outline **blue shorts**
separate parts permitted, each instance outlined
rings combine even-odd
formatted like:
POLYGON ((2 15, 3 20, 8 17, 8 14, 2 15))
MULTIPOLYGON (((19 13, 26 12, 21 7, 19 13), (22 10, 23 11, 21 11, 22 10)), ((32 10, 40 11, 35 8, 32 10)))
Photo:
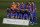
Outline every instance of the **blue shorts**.
POLYGON ((17 12, 15 15, 16 16, 18 16, 17 12))
POLYGON ((37 13, 35 11, 34 13, 34 17, 37 17, 37 13))
POLYGON ((8 13, 7 14, 9 18, 10 16, 12 15, 8 13))
POLYGON ((11 16, 15 16, 15 14, 11 14, 11 16))
POLYGON ((34 14, 31 15, 33 16, 29 15, 29 18, 34 18, 34 14))
POLYGON ((19 14, 18 17, 23 17, 23 15, 21 14, 19 14))
POLYGON ((33 19, 34 18, 34 14, 32 14, 33 19))
POLYGON ((28 15, 25 14, 23 17, 24 18, 28 18, 28 15))

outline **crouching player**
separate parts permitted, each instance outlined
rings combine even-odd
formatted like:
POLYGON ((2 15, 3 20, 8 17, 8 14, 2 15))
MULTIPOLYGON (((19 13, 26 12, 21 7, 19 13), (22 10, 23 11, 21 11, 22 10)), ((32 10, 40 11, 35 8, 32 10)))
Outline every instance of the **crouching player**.
POLYGON ((6 9, 7 13, 7 18, 9 18, 11 14, 11 9, 9 7, 6 9))
POLYGON ((20 12, 18 16, 18 19, 22 19, 23 16, 21 12, 20 12))
POLYGON ((15 13, 15 17, 17 20, 18 16, 18 13, 16 11, 15 13))
POLYGON ((26 14, 28 13, 24 14, 23 19, 27 19, 28 21, 28 14, 26 14))
POLYGON ((34 15, 35 19, 34 17, 34 23, 37 24, 37 17, 36 6, 34 3, 34 1, 32 2, 33 10, 34 15))
POLYGON ((14 19, 15 15, 15 11, 13 9, 11 13, 11 18, 14 19))

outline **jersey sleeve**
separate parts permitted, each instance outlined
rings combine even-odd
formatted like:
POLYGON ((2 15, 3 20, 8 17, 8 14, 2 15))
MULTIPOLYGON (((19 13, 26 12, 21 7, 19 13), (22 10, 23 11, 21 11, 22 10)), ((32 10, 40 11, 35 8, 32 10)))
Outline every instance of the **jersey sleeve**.
POLYGON ((36 4, 35 7, 36 9, 36 4))

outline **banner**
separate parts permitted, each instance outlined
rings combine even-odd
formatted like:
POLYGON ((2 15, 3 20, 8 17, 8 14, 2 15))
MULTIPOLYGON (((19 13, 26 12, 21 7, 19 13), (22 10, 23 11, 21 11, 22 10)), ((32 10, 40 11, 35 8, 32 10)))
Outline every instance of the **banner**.
POLYGON ((3 24, 11 24, 22 25, 29 25, 29 20, 25 20, 19 19, 12 19, 4 18, 3 20, 3 24))

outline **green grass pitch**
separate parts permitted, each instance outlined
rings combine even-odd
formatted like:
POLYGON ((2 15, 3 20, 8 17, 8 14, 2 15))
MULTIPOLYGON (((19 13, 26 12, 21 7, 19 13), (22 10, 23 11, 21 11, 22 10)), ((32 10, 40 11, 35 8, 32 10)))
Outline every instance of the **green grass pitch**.
POLYGON ((17 25, 6 24, 2 24, 3 18, 4 18, 8 17, 5 15, 7 15, 6 10, 7 7, 11 7, 13 1, 17 2, 18 1, 21 3, 23 1, 25 4, 25 2, 29 2, 29 1, 29 0, 4 0, 0 0, 0 27, 40 27, 40 0, 30 0, 30 1, 32 1, 34 1, 37 9, 37 14, 38 24, 36 25, 31 25, 27 26, 17 25))

